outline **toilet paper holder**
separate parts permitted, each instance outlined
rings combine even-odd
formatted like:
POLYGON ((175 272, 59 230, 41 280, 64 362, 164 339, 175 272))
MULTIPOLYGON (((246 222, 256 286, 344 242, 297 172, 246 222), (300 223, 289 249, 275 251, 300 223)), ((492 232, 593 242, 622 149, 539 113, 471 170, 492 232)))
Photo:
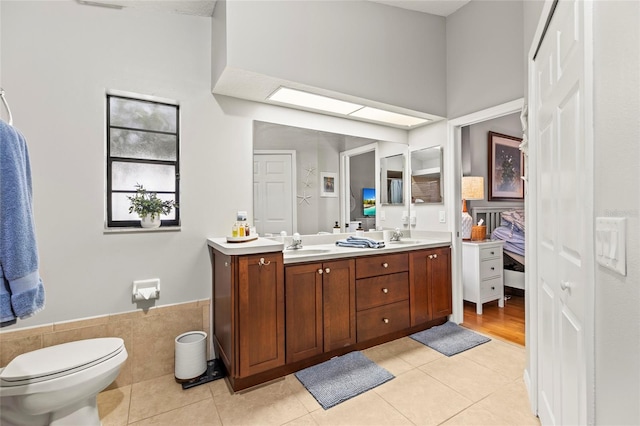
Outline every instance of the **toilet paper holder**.
POLYGON ((132 298, 134 302, 158 299, 160 294, 160 279, 150 279, 146 280, 133 281, 133 285, 132 298))

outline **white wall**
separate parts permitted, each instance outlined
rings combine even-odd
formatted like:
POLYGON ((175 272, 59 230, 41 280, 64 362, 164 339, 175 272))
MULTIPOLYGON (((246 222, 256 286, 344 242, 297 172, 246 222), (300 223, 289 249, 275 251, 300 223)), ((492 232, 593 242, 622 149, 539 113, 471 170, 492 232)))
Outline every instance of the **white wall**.
POLYGON ((158 277, 163 284, 159 306, 210 297, 211 273, 205 238, 227 234, 238 210, 252 210, 252 131, 254 119, 364 137, 406 143, 406 131, 210 95, 211 19, 186 15, 138 13, 131 9, 115 10, 81 5, 73 1, 3 1, 0 26, 3 88, 9 93, 16 126, 26 135, 31 157, 34 197, 34 209, 42 275, 47 293, 46 307, 44 311, 5 330, 134 310, 137 306, 131 303, 131 284, 133 280, 158 277), (182 228, 180 232, 104 234, 105 198, 105 89, 115 89, 175 99, 181 104, 181 210, 182 228))
POLYGON ((446 62, 445 39, 445 18, 366 1, 232 1, 226 3, 227 33, 227 66, 264 75, 423 112, 444 116, 446 112, 445 70, 446 62))
POLYGON ((638 238, 640 234, 640 174, 638 170, 640 162, 640 3, 636 1, 596 1, 594 10, 595 146, 595 216, 621 216, 627 218, 627 276, 622 276, 597 265, 595 272, 595 312, 596 424, 640 425, 640 340, 640 244, 638 238))
POLYGON ((451 119, 521 98, 523 96, 526 77, 523 59, 523 1, 472 1, 447 18, 446 24, 447 76, 447 117, 451 119))

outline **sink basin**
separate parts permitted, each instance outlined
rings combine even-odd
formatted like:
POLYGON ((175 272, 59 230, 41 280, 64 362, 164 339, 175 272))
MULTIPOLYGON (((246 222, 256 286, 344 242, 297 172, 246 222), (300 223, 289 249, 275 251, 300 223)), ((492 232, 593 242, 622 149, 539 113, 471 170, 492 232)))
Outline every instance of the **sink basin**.
POLYGON ((294 249, 284 250, 284 255, 291 256, 312 255, 323 254, 331 252, 331 250, 327 249, 319 249, 304 248, 300 249, 294 249))
POLYGON ((404 239, 399 240, 401 241, 390 241, 389 243, 390 245, 401 244, 417 244, 422 242, 418 240, 404 239))

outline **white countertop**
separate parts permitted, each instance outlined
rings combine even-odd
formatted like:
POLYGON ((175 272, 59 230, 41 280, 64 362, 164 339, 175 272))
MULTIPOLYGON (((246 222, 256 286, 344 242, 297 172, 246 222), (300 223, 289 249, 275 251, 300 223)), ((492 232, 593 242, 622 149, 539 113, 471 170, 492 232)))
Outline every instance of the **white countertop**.
POLYGON ((276 252, 281 252, 284 248, 284 243, 267 238, 258 238, 255 240, 246 242, 228 243, 226 237, 221 237, 219 238, 211 238, 207 239, 208 245, 226 255, 243 255, 259 253, 276 252))
MULTIPOLYGON (((286 237, 260 238, 249 242, 235 243, 228 243, 225 237, 207 239, 208 245, 226 255, 242 255, 273 252, 283 252, 284 264, 290 264, 314 261, 320 261, 343 258, 374 255, 448 246, 451 244, 451 234, 446 232, 411 231, 406 237, 401 238, 401 242, 392 242, 386 243, 385 247, 376 249, 367 248, 340 247, 335 245, 336 240, 346 238, 354 233, 319 235, 302 235, 303 249, 286 249, 291 243, 291 236, 286 237)), ((379 241, 383 240, 382 231, 368 232, 363 236, 379 241)))

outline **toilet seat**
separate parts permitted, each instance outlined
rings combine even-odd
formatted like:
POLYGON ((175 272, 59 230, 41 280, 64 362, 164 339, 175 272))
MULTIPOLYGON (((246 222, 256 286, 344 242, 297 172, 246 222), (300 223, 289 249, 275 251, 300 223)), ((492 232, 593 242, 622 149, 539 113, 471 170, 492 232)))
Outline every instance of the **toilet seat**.
POLYGON ((72 374, 99 364, 121 353, 124 349, 124 341, 120 338, 96 338, 66 343, 48 347, 20 355, 12 360, 0 373, 0 386, 7 387, 20 386, 45 381, 72 374))

